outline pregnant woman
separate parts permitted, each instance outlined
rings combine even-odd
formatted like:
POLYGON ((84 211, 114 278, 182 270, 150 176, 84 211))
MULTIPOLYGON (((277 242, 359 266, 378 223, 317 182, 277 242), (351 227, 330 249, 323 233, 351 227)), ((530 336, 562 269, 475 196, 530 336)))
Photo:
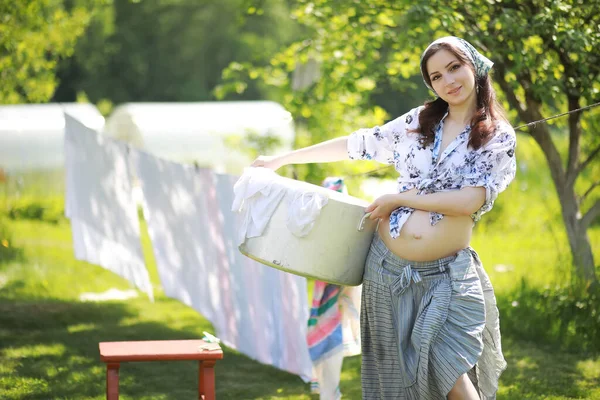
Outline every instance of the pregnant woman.
POLYGON ((516 169, 515 153, 516 139, 514 131, 499 109, 489 74, 493 63, 464 40, 447 36, 431 43, 421 57, 421 70, 425 83, 438 97, 380 127, 361 129, 349 135, 277 156, 261 156, 251 165, 275 170, 286 164, 340 161, 346 159, 371 159, 394 165, 399 174, 398 193, 383 195, 366 208, 371 218, 379 220, 378 229, 372 242, 365 267, 361 313, 362 355, 362 399, 495 399, 499 376, 506 367, 501 348, 498 313, 493 288, 476 252, 469 245, 474 224, 491 209, 497 197, 514 178, 516 169))

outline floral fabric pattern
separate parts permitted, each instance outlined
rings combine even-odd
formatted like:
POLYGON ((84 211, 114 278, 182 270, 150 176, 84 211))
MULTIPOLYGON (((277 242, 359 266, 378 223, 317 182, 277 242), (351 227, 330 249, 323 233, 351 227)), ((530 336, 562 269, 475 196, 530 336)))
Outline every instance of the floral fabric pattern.
MULTIPOLYGON (((418 107, 380 127, 357 130, 348 136, 348 154, 350 159, 376 160, 382 163, 393 165, 400 175, 398 179, 398 194, 416 188, 419 195, 455 190, 459 190, 465 187, 483 187, 486 191, 485 204, 471 216, 474 223, 478 221, 482 215, 491 210, 499 193, 505 190, 514 178, 516 171, 516 161, 515 156, 516 138, 513 128, 506 122, 498 122, 494 135, 486 144, 476 150, 468 146, 469 136, 471 129, 468 125, 440 154, 444 121, 447 113, 442 119, 436 128, 434 144, 423 146, 419 140, 419 134, 410 131, 418 127, 418 116, 423 107, 418 107)), ((390 214, 390 235, 394 238, 398 237, 403 226, 415 209, 401 206, 390 214)), ((441 213, 430 212, 430 222, 433 226, 444 217, 441 213)))

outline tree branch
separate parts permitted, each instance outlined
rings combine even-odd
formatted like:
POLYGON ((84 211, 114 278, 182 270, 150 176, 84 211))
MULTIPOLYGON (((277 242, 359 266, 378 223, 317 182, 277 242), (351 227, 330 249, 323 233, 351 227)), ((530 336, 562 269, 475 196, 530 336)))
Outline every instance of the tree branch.
MULTIPOLYGON (((523 71, 519 74, 518 79, 525 92, 526 107, 519 101, 510 86, 504 79, 506 72, 506 68, 504 63, 501 61, 496 64, 497 71, 502 75, 502 78, 497 80, 512 107, 516 107, 521 120, 528 122, 543 119, 540 110, 540 105, 531 91, 531 82, 529 72, 523 71)), ((566 189, 566 175, 560 155, 546 125, 542 124, 537 124, 530 127, 529 131, 531 135, 536 141, 542 150, 547 160, 556 189, 562 202, 563 195, 566 189)))
POLYGON ((510 86, 505 80, 504 78, 506 75, 506 67, 502 61, 500 61, 495 63, 494 68, 498 71, 499 77, 496 81, 502 89, 510 105, 517 110, 521 119, 525 122, 530 122, 523 119, 522 113, 525 113, 527 110, 517 97, 514 91, 510 86))
MULTIPOLYGON (((581 128, 580 121, 581 113, 577 112, 575 113, 569 114, 568 122, 569 128, 569 146, 567 166, 567 185, 573 185, 577 177, 574 173, 577 169, 577 164, 580 153, 580 146, 581 128)), ((569 111, 575 110, 579 108, 579 96, 568 95, 568 105, 569 111)))
POLYGON ((592 152, 587 158, 587 159, 582 162, 575 170, 575 177, 577 177, 591 162, 600 152, 600 146, 599 144, 592 152))
POLYGON ((596 187, 600 186, 600 181, 597 181, 592 184, 580 198, 579 202, 580 204, 584 202, 587 197, 596 187))
MULTIPOLYGON (((552 38, 552 32, 547 32, 541 35, 545 40, 549 48, 553 50, 557 54, 564 69, 564 74, 563 78, 565 91, 568 99, 568 107, 569 111, 579 108, 579 103, 581 89, 578 84, 575 88, 569 87, 569 79, 573 79, 577 82, 577 76, 575 64, 569 57, 565 49, 559 46, 552 38)), ((581 116, 580 113, 573 113, 569 115, 569 144, 568 157, 566 169, 566 185, 570 187, 574 184, 578 175, 577 163, 580 153, 580 143, 581 131, 580 120, 581 116)))
POLYGON ((600 214, 600 200, 597 200, 593 206, 588 210, 582 218, 581 221, 581 227, 586 230, 596 217, 597 218, 600 214))

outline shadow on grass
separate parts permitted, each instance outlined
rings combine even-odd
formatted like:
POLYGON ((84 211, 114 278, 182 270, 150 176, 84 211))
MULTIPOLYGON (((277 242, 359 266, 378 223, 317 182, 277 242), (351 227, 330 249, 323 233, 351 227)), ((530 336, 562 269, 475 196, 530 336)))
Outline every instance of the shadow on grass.
MULTIPOLYGON (((17 302, 2 296, 12 288, 6 286, 0 294, 0 391, 2 399, 60 399, 105 398, 105 366, 99 359, 98 343, 102 341, 125 340, 170 340, 199 338, 203 330, 212 330, 211 325, 199 316, 191 319, 184 329, 172 329, 164 323, 139 321, 138 311, 130 304, 119 302, 89 303, 62 301, 45 298, 21 298, 17 302)), ((226 355, 216 365, 217 395, 219 399, 234 399, 284 397, 291 395, 309 398, 308 387, 298 377, 255 362, 232 350, 224 349, 226 355)), ((197 399, 197 362, 175 362, 125 363, 121 365, 121 399, 197 399)), ((164 297, 157 299, 156 305, 175 302, 164 297)))

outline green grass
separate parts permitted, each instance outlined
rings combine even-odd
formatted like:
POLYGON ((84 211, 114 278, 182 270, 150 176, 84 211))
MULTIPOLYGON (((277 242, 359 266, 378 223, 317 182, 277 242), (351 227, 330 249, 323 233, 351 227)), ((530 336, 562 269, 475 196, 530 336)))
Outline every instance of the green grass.
MULTIPOLYGON (((26 249, 22 260, 0 264, 0 399, 102 399, 104 395, 104 369, 98 355, 98 342, 113 340, 154 340, 199 338, 204 330, 212 331, 212 325, 192 309, 164 296, 158 288, 155 302, 151 303, 143 296, 130 300, 99 303, 80 302, 77 297, 84 292, 101 292, 113 287, 124 290, 130 288, 129 283, 101 268, 73 259, 69 225, 64 221, 56 225, 34 221, 16 221, 11 223, 16 245, 26 249)), ((510 368, 502 376, 498 399, 600 399, 600 357, 592 355, 565 353, 530 342, 505 338, 503 347, 510 368)), ((225 358, 216 365, 217 395, 221 399, 312 399, 308 387, 297 377, 255 362, 225 347, 225 358)), ((167 363, 132 363, 121 367, 122 399, 193 399, 195 395, 197 365, 190 362, 167 363)), ((341 385, 342 392, 349 399, 360 399, 360 356, 345 359, 341 385)), ((153 282, 158 283, 147 235, 142 238, 153 282)))

